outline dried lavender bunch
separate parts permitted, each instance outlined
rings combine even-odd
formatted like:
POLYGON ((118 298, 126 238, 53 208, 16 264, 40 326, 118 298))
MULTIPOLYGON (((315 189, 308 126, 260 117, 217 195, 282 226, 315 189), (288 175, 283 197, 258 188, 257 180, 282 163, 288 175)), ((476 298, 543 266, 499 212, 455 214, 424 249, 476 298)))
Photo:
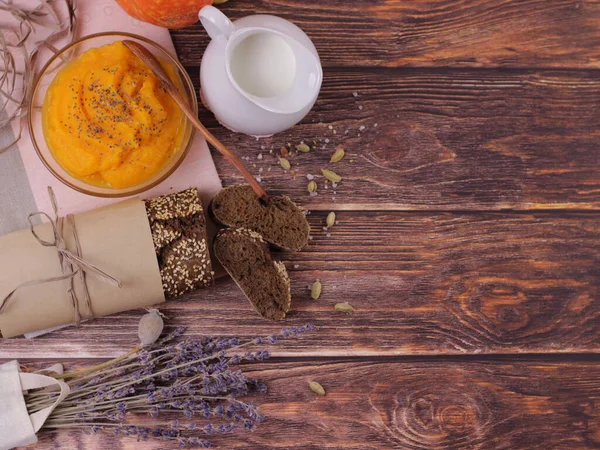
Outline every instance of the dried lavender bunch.
MULTIPOLYGON (((100 365, 93 372, 88 369, 59 376, 66 379, 72 391, 51 414, 42 429, 81 429, 86 433, 111 432, 118 436, 133 436, 140 440, 154 438, 178 442, 180 446, 210 447, 209 436, 216 433, 229 433, 239 428, 252 430, 265 419, 257 407, 241 399, 253 391, 266 392, 264 382, 247 377, 236 365, 248 361, 264 361, 270 357, 269 350, 246 351, 246 348, 276 343, 279 339, 299 335, 313 330, 312 324, 301 327, 284 328, 278 333, 244 342, 236 338, 211 337, 182 339, 184 328, 178 328, 154 344, 144 348, 137 347, 126 356, 100 365), (149 415, 157 425, 141 425, 140 413, 149 415), (171 419, 175 415, 175 419, 167 423, 161 418, 171 419)), ((29 414, 49 406, 57 395, 56 391, 41 390, 27 393, 25 398, 29 414)))

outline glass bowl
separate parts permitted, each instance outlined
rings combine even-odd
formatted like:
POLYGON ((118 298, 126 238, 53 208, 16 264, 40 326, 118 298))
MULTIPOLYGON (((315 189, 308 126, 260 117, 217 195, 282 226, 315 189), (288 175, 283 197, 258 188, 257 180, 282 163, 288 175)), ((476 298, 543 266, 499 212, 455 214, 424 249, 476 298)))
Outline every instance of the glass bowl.
POLYGON ((55 177, 68 186, 84 194, 101 197, 124 197, 138 194, 150 189, 165 180, 177 169, 188 153, 194 132, 194 128, 186 118, 185 128, 181 145, 169 159, 163 168, 149 179, 137 185, 125 188, 115 189, 107 187, 101 187, 81 181, 70 174, 57 162, 47 144, 44 135, 42 123, 42 108, 47 91, 54 78, 62 68, 88 50, 127 39, 135 41, 143 45, 162 62, 173 66, 177 73, 181 93, 194 112, 198 115, 198 105, 193 84, 187 73, 179 61, 175 58, 161 46, 144 37, 127 33, 108 32, 90 35, 72 43, 61 50, 51 58, 41 71, 35 83, 29 109, 29 128, 34 147, 42 162, 55 177))

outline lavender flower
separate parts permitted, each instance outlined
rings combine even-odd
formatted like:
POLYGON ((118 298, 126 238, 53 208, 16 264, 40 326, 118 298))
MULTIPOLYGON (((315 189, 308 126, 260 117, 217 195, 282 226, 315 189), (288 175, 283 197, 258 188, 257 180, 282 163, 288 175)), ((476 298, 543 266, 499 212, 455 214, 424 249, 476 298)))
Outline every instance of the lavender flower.
MULTIPOLYGON (((218 433, 230 433, 239 428, 252 430, 265 420, 258 407, 241 399, 251 392, 266 393, 266 383, 250 378, 234 366, 245 361, 264 361, 270 358, 270 351, 260 348, 247 351, 246 347, 275 344, 282 338, 299 335, 314 330, 312 324, 301 327, 284 328, 277 333, 243 342, 236 338, 215 337, 182 339, 183 328, 177 328, 154 344, 102 365, 92 371, 73 372, 67 380, 72 392, 52 413, 43 428, 47 429, 72 427, 94 434, 106 431, 117 436, 131 436, 141 440, 155 439, 169 441, 184 447, 210 448, 211 442, 203 438, 218 433), (147 413, 153 420, 158 420, 162 412, 181 414, 180 419, 151 428, 128 425, 125 420, 131 414, 147 413), (186 425, 181 422, 182 418, 193 421, 186 425)), ((29 413, 38 411, 53 403, 56 393, 33 393, 25 395, 29 413)))

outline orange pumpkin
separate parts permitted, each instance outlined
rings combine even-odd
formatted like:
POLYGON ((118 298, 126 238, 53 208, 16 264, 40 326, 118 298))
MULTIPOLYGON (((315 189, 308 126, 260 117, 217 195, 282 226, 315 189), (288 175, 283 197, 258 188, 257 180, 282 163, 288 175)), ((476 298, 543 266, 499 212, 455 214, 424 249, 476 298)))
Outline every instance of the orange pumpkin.
POLYGON ((172 29, 182 28, 193 24, 198 21, 198 12, 204 6, 213 4, 213 0, 117 0, 117 3, 130 15, 135 18, 155 25, 172 29))

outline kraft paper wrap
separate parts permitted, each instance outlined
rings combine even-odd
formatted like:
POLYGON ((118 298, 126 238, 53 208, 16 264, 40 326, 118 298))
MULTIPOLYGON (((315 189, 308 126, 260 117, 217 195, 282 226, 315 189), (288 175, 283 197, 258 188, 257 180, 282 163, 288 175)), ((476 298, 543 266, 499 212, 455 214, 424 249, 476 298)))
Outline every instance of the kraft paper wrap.
MULTIPOLYGON (((138 199, 131 199, 123 202, 75 215, 75 224, 82 249, 81 258, 122 281, 122 288, 117 288, 90 275, 86 277, 91 300, 93 316, 98 317, 165 302, 160 273, 144 202, 138 199)), ((16 293, 0 315, 0 333, 6 338, 61 325, 72 324, 75 320, 74 308, 68 295, 69 279, 22 288, 16 293)), ((23 282, 64 275, 60 266, 56 247, 43 247, 28 229, 0 237, 0 299, 4 297, 23 282)), ((87 318, 88 313, 79 277, 75 277, 75 289, 83 319, 87 318)), ((34 227, 41 239, 52 240, 52 229, 50 223, 34 227)), ((67 229, 64 234, 68 250, 74 250, 73 234, 67 229)))

